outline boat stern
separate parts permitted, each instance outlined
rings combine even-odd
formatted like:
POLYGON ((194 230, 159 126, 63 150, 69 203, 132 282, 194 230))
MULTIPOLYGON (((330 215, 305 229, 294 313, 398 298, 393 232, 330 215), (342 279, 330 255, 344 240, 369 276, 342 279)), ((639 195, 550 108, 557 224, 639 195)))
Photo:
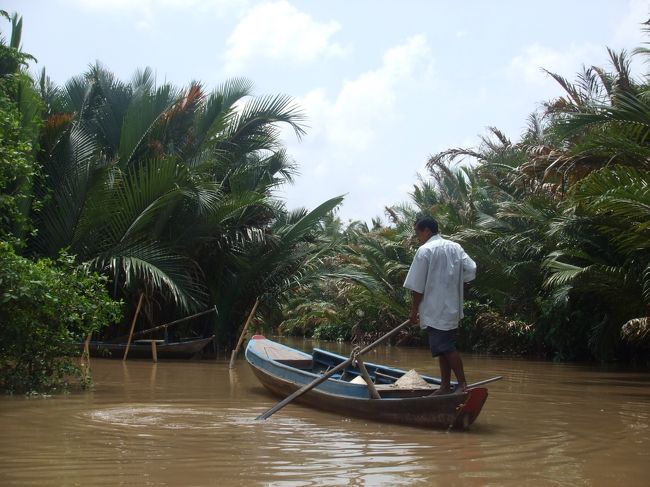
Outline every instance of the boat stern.
POLYGON ((453 425, 455 429, 467 429, 476 419, 480 413, 484 404, 488 396, 488 389, 483 387, 478 387, 467 390, 468 396, 465 402, 458 406, 459 411, 456 420, 453 425))

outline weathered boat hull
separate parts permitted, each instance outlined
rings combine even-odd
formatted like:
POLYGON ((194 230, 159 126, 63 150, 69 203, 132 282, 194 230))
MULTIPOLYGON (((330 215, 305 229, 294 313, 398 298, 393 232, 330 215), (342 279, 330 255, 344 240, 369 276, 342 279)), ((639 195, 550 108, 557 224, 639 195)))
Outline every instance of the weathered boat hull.
MULTIPOLYGON (((179 342, 159 343, 156 347, 156 352, 157 358, 168 359, 186 359, 194 357, 198 354, 213 340, 214 336, 204 338, 179 342)), ((106 358, 123 358, 126 347, 126 343, 112 343, 92 341, 88 343, 91 356, 106 358)), ((147 343, 143 344, 135 343, 131 343, 128 354, 128 358, 152 358, 152 349, 151 344, 147 343)), ((79 345, 83 348, 83 344, 79 345)))
MULTIPOLYGON (((377 399, 370 399, 367 385, 351 383, 343 380, 329 379, 295 400, 309 406, 334 413, 376 421, 388 422, 430 428, 447 428, 464 429, 471 425, 478 416, 487 397, 487 388, 474 388, 466 392, 442 395, 431 395, 431 391, 422 391, 419 397, 384 397, 377 399)), ((276 342, 251 340, 246 351, 246 357, 255 375, 263 386, 278 397, 286 397, 315 379, 319 375, 308 370, 302 370, 280 361, 264 357, 265 349, 276 342)), ((310 355, 295 351, 305 359, 310 355)), ((389 369, 399 373, 405 372, 398 369, 389 369)), ((366 364, 372 368, 375 364, 366 364)))

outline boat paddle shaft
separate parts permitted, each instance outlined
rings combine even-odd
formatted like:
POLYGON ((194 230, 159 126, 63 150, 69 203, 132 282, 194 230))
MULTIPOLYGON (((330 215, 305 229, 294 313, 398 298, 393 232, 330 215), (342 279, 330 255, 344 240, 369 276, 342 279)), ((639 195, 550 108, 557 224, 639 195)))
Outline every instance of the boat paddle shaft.
MULTIPOLYGON (((263 420, 267 419, 272 415, 297 398, 328 379, 337 372, 345 368, 353 362, 353 358, 350 357, 326 373, 320 376, 310 383, 299 389, 264 413, 258 416, 255 420, 263 420)), ((411 323, 410 318, 389 332, 361 350, 358 354, 358 356, 363 355, 374 348, 385 340, 392 336, 411 323)))
POLYGON ((503 379, 503 376, 498 376, 491 378, 480 381, 467 385, 466 388, 468 389, 479 386, 483 385, 503 379))

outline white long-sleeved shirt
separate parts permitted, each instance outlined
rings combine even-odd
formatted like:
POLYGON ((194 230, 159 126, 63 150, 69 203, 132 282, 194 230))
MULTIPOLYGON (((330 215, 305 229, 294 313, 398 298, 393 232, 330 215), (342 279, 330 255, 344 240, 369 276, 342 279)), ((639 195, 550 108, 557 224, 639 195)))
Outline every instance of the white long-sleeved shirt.
POLYGON ((444 239, 439 235, 434 235, 418 249, 404 283, 404 287, 424 295, 419 307, 419 319, 420 327, 424 330, 427 326, 442 330, 450 330, 458 327, 458 323, 463 316, 463 283, 473 280, 476 275, 476 264, 457 243, 444 239))

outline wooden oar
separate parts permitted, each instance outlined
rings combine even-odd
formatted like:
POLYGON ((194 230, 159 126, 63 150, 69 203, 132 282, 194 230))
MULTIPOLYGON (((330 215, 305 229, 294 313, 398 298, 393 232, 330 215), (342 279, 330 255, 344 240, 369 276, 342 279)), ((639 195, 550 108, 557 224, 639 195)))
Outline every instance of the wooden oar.
POLYGON ((503 376, 498 376, 491 378, 480 381, 467 385, 466 388, 468 389, 489 383, 497 381, 503 379, 503 376))
MULTIPOLYGON (((256 420, 260 420, 267 419, 276 412, 278 411, 298 397, 302 395, 326 380, 337 372, 345 368, 352 363, 355 358, 356 357, 352 356, 347 359, 326 373, 320 376, 310 383, 299 389, 267 411, 256 418, 256 420)), ((356 356, 360 356, 368 352, 387 339, 392 336, 411 323, 410 318, 383 336, 361 350, 356 356)))

